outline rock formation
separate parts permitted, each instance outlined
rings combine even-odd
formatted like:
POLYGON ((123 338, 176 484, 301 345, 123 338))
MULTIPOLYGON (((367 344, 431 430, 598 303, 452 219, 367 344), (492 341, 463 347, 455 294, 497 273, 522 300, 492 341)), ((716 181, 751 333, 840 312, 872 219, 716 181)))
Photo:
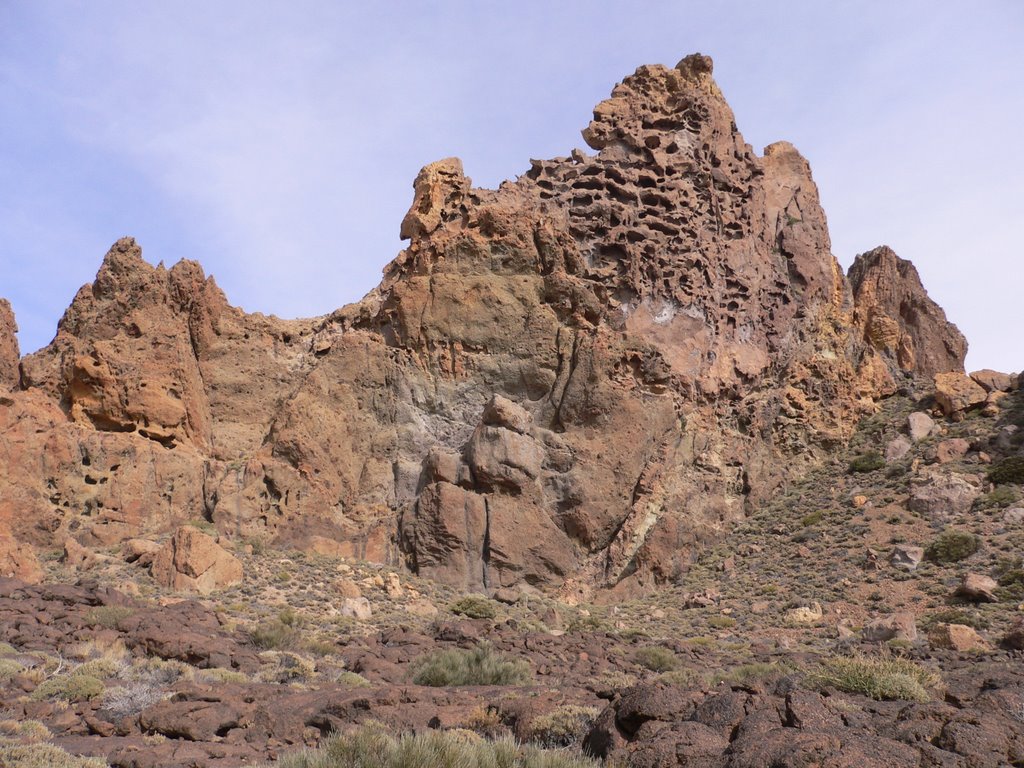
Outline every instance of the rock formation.
POLYGON ((808 164, 789 143, 772 144, 760 157, 745 143, 711 74, 711 59, 694 54, 675 67, 642 66, 597 107, 583 138, 596 153, 533 162, 529 172, 495 190, 474 189, 455 158, 428 165, 416 179, 413 204, 400 229, 409 246, 386 268, 382 284, 362 301, 319 319, 286 321, 234 309, 196 263, 150 267, 131 238, 115 243, 92 284, 79 290, 49 347, 16 363, 8 313, 0 311, 0 381, 18 390, 0 400, 0 517, 21 541, 44 547, 72 536, 88 544, 106 544, 172 529, 190 519, 205 518, 227 536, 267 538, 319 551, 397 563, 467 589, 491 590, 521 583, 559 591, 567 598, 605 587, 629 592, 674 579, 706 541, 717 539, 755 503, 848 436, 856 420, 907 377, 962 370, 965 342, 923 290, 912 266, 882 248, 860 257, 847 280, 835 259, 808 164))

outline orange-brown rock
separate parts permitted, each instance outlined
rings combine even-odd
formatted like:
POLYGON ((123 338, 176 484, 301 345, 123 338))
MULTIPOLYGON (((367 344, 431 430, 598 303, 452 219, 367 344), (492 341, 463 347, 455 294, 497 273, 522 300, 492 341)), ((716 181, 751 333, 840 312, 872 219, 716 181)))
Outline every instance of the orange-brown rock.
POLYGON ((240 561, 221 547, 213 538, 191 526, 181 526, 155 555, 152 565, 152 575, 159 584, 169 589, 206 594, 241 581, 243 576, 243 569, 240 561))
POLYGON ((0 577, 7 578, 15 578, 27 583, 37 583, 42 580, 44 575, 34 550, 29 544, 19 541, 0 527, 0 577))
POLYGON ((18 330, 12 310, 8 300, 0 298, 0 392, 5 388, 13 389, 17 386, 20 378, 19 369, 20 352, 16 334, 18 330))
POLYGON ((0 516, 21 540, 49 545, 73 536, 88 547, 169 532, 200 513, 227 534, 398 564, 467 589, 485 591, 525 583, 579 597, 599 587, 641 590, 679 576, 704 544, 717 539, 781 483, 823 457, 902 377, 962 369, 963 341, 923 292, 913 268, 881 249, 861 258, 848 281, 830 251, 827 227, 808 164, 789 143, 772 144, 760 157, 743 139, 714 80, 710 58, 694 55, 673 67, 645 66, 616 86, 583 134, 593 151, 534 163, 525 174, 495 190, 475 189, 455 158, 428 165, 415 180, 413 204, 400 229, 409 244, 386 269, 382 283, 362 301, 320 319, 284 321, 234 309, 196 263, 151 267, 131 238, 117 241, 92 284, 81 288, 48 347, 21 360, 19 384, 0 410, 0 457, 10 469, 0 480, 0 516))
POLYGON ((893 361, 904 371, 912 371, 921 376, 930 376, 951 371, 962 372, 967 349, 966 341, 955 325, 948 322, 942 309, 928 296, 912 263, 897 256, 890 248, 882 246, 857 257, 849 272, 849 279, 854 295, 855 304, 854 321, 863 341, 893 361))
POLYGON ((938 624, 929 634, 929 642, 933 648, 947 649, 962 652, 991 650, 991 646, 971 627, 958 624, 938 624))
POLYGON ((935 400, 946 416, 955 416, 972 407, 985 402, 988 394, 985 389, 971 378, 961 372, 947 372, 934 375, 934 381, 935 389, 934 394, 935 400))

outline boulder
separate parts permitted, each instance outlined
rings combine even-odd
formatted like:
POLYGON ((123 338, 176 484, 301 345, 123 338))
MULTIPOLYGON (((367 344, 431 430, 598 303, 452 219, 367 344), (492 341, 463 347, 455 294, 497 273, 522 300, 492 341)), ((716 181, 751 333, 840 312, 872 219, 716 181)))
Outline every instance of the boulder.
POLYGON ((900 612, 875 619, 864 626, 861 633, 863 640, 876 643, 887 642, 891 640, 908 641, 915 641, 918 636, 914 614, 907 612, 900 612))
POLYGON ((984 388, 965 374, 958 372, 937 373, 934 378, 935 388, 934 396, 937 403, 946 416, 954 416, 974 406, 985 402, 988 394, 984 388))
POLYGON ((924 557, 924 550, 922 547, 906 544, 897 544, 894 547, 890 557, 890 563, 895 567, 909 571, 914 571, 920 564, 924 557))
POLYGON ((155 555, 151 569, 152 574, 157 583, 166 588, 178 591, 188 591, 206 594, 239 582, 243 579, 243 568, 240 561, 221 547, 213 538, 191 526, 180 527, 155 555))
POLYGON ((912 478, 908 506, 913 511, 919 512, 933 520, 944 520, 956 515, 968 513, 981 491, 959 474, 934 471, 912 478))
POLYGON ((20 355, 17 334, 18 329, 13 312, 9 303, 6 299, 0 298, 0 391, 17 388, 20 377, 19 367, 20 355))
POLYGON ((884 455, 886 463, 890 464, 898 461, 904 457, 912 449, 912 443, 905 437, 901 435, 894 438, 887 443, 884 455))
POLYGON ((910 437, 913 442, 918 442, 932 435, 938 428, 934 420, 928 414, 921 412, 914 412, 909 415, 907 421, 908 432, 910 437))
POLYGON ((88 570, 94 567, 97 563, 97 556, 95 552, 82 546, 79 542, 72 538, 65 540, 63 551, 62 560, 68 567, 81 571, 88 570))
POLYGON ((134 563, 142 567, 150 566, 157 553, 161 550, 161 545, 153 541, 146 539, 130 539, 124 543, 122 550, 122 555, 127 562, 134 563))
POLYGON ((482 419, 485 425, 500 427, 524 434, 528 431, 532 421, 532 416, 526 409, 507 398, 496 394, 491 399, 485 407, 482 419))
POLYGON ((995 592, 998 587, 998 581, 984 575, 970 572, 965 574, 956 592, 957 595, 972 602, 997 602, 995 592))
POLYGON ((364 596, 357 598, 346 598, 342 603, 338 610, 342 616, 354 618, 362 621, 369 620, 372 616, 373 612, 369 602, 364 596))
POLYGON ((984 369, 970 373, 970 378, 987 392, 1011 392, 1014 388, 1014 375, 1003 373, 989 369, 984 369))
POLYGON ((962 438, 953 438, 941 441, 935 446, 935 457, 938 463, 942 464, 957 460, 964 457, 968 452, 970 448, 970 442, 962 438))
POLYGON ((1002 517, 1003 522, 1008 525, 1019 525, 1024 523, 1024 507, 1012 507, 1005 510, 1002 517))
POLYGON ((971 627, 958 624, 939 624, 930 631, 928 637, 930 645, 934 648, 952 650, 960 652, 982 651, 990 649, 990 645, 971 627))

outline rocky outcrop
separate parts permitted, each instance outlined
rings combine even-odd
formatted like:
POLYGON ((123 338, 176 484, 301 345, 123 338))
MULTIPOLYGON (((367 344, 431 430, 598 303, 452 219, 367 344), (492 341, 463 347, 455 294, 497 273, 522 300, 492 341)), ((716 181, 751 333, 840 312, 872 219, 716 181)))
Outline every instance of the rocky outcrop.
POLYGON ((152 574, 157 583, 169 589, 206 594, 242 581, 243 569, 241 562, 221 547, 213 538, 190 526, 180 527, 161 549, 155 553, 151 568, 152 574))
POLYGON ((16 334, 18 330, 13 312, 9 303, 6 299, 0 298, 0 391, 4 388, 12 389, 18 386, 20 376, 19 371, 20 352, 16 334))
POLYGON ((896 363, 900 369, 927 376, 953 371, 962 372, 967 349, 966 341, 955 325, 947 321, 944 311, 928 296, 912 263, 897 256, 890 248, 883 246, 857 256, 848 274, 856 305, 854 320, 863 341, 896 363))
POLYGON ((912 268, 883 248, 859 259, 848 281, 831 253, 826 223, 808 164, 789 143, 772 144, 760 157, 743 139, 714 80, 710 58, 695 54, 675 66, 642 66, 597 107, 584 137, 593 151, 534 163, 524 175, 496 190, 475 189, 455 158, 428 165, 415 180, 413 204, 400 229, 409 246, 386 268, 382 284, 362 301, 320 319, 285 321, 235 309, 196 263, 151 267, 131 238, 117 241, 92 283, 79 291, 50 346, 21 360, 19 388, 0 411, 0 453, 10 470, 0 481, 0 516, 21 540, 48 545, 72 537, 86 545, 104 545, 172 530, 202 516, 222 533, 397 564, 464 588, 485 591, 522 584, 559 591, 567 600, 606 586, 628 593, 671 580, 686 570, 694 555, 786 480, 822 458, 903 377, 961 369, 963 340, 927 298, 912 268))

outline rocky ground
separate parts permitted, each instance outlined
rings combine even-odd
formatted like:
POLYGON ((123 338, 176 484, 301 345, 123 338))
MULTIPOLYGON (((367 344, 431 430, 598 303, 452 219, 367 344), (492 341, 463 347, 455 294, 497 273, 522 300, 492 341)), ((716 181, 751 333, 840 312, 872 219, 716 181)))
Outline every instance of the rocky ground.
POLYGON ((157 541, 99 550, 56 549, 43 557, 44 581, 34 586, 13 578, 0 580, 0 697, 5 765, 56 747, 113 766, 234 766, 271 761, 358 725, 381 722, 391 731, 459 730, 491 738, 506 734, 553 749, 580 750, 611 765, 810 765, 900 766, 991 766, 1024 764, 1024 566, 1019 453, 1024 422, 1024 392, 1020 390, 945 415, 934 392, 905 392, 888 399, 832 460, 781 491, 661 591, 635 600, 561 601, 529 588, 499 590, 487 598, 361 560, 266 548, 259 542, 223 542, 230 554, 198 528, 157 541), (491 684, 456 685, 422 677, 426 662, 444 651, 481 649, 490 660, 510 662, 506 679, 491 674, 491 684), (219 579, 204 596, 182 596, 180 580, 195 562, 204 560, 219 579))

